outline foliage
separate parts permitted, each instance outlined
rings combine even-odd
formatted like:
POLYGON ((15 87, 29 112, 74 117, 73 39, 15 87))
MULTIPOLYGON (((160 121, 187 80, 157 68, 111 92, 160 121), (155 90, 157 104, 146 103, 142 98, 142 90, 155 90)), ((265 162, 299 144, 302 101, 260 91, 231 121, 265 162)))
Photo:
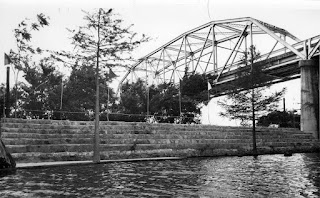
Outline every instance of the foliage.
POLYGON ((206 76, 205 75, 195 74, 196 73, 190 74, 186 73, 183 78, 181 84, 181 91, 183 96, 187 96, 189 98, 197 104, 208 101, 207 82, 206 76))
POLYGON ((157 92, 152 98, 150 101, 151 110, 152 114, 154 114, 160 116, 178 116, 180 115, 179 104, 179 88, 177 87, 172 83, 164 83, 157 86, 157 92))
POLYGON ((28 65, 21 69, 24 73, 24 77, 27 83, 21 83, 21 89, 23 94, 21 94, 21 100, 24 102, 20 105, 26 112, 24 116, 27 116, 39 118, 44 118, 45 112, 50 111, 58 110, 60 106, 60 103, 62 74, 61 74, 55 70, 55 64, 50 58, 45 58, 40 61, 39 65, 34 65, 32 67, 28 65))
POLYGON ((175 118, 176 117, 180 116, 179 92, 178 88, 175 87, 173 83, 164 83, 157 86, 157 92, 150 102, 151 110, 151 114, 156 116, 155 119, 157 122, 164 123, 173 123, 175 118))
POLYGON ((116 76, 110 68, 127 65, 127 61, 132 60, 130 53, 142 43, 150 40, 144 35, 140 36, 136 33, 131 31, 131 26, 122 28, 122 20, 117 18, 111 9, 107 11, 99 8, 98 12, 90 13, 84 11, 84 17, 85 25, 81 26, 76 30, 69 30, 74 51, 70 52, 63 51, 57 52, 51 52, 51 57, 44 57, 45 50, 39 48, 35 48, 31 45, 32 33, 44 27, 49 25, 48 18, 43 14, 39 14, 34 22, 26 19, 22 21, 14 31, 17 47, 16 51, 11 51, 9 55, 13 64, 18 71, 23 71, 26 83, 20 83, 15 89, 21 89, 21 94, 15 94, 21 105, 18 109, 25 116, 43 118, 46 111, 51 113, 60 110, 64 111, 63 115, 53 115, 56 119, 87 120, 92 119, 92 113, 94 109, 95 81, 96 72, 93 68, 98 63, 104 69, 99 72, 101 112, 110 112, 110 108, 115 108, 115 104, 116 97, 109 85, 116 76), (70 78, 64 80, 62 89, 62 75, 55 69, 57 65, 56 59, 62 62, 66 65, 70 66, 72 70, 70 78), (33 61, 35 55, 40 57, 38 62, 33 61), (61 107, 61 94, 63 90, 62 110, 61 107))
POLYGON ((278 127, 285 127, 296 128, 300 128, 300 115, 296 114, 295 115, 295 111, 272 111, 266 115, 259 117, 257 124, 259 126, 264 126, 268 127, 271 124, 276 124, 280 126, 278 127))
POLYGON ((252 118, 252 104, 254 107, 255 113, 257 116, 261 116, 277 108, 278 104, 277 103, 282 97, 284 93, 285 89, 266 95, 264 93, 267 88, 264 87, 260 88, 256 88, 253 90, 246 90, 236 93, 232 93, 228 95, 225 99, 218 101, 218 104, 225 109, 225 112, 220 112, 220 116, 227 117, 233 120, 241 120, 241 125, 246 126, 250 125, 249 122, 252 118), (253 105, 252 103, 253 100, 253 105))
POLYGON ((135 83, 130 83, 128 82, 124 83, 121 87, 121 93, 119 106, 119 110, 124 113, 127 114, 146 114, 147 110, 147 91, 146 86, 143 80, 142 79, 138 79, 135 83))
POLYGON ((17 49, 16 50, 11 50, 9 56, 16 69, 20 70, 20 71, 27 66, 31 67, 30 66, 32 61, 32 56, 36 54, 40 54, 44 51, 38 47, 37 48, 33 47, 30 43, 31 42, 32 34, 35 31, 39 31, 41 27, 42 28, 49 25, 48 18, 48 17, 41 13, 37 15, 37 19, 35 21, 31 21, 28 19, 21 21, 16 29, 14 29, 14 35, 16 42, 17 49))
MULTIPOLYGON (((11 62, 14 66, 15 80, 14 97, 13 95, 15 107, 15 116, 18 111, 21 111, 21 105, 19 108, 18 103, 23 104, 22 98, 20 97, 24 93, 18 93, 19 89, 18 85, 22 83, 18 83, 18 75, 20 71, 25 71, 30 68, 34 67, 35 63, 33 60, 33 55, 38 55, 42 53, 42 49, 33 47, 31 44, 32 33, 39 30, 44 27, 49 25, 48 17, 41 13, 37 15, 37 18, 33 21, 26 19, 19 23, 17 28, 13 30, 17 48, 14 50, 10 50, 9 56, 11 62)), ((22 91, 24 90, 19 90, 22 91)))
MULTIPOLYGON (((140 44, 149 40, 145 35, 140 36, 136 33, 131 31, 131 26, 127 27, 123 27, 122 20, 117 18, 112 9, 106 11, 101 8, 95 12, 91 13, 84 11, 84 19, 85 25, 81 26, 77 29, 73 30, 69 29, 69 33, 71 34, 71 43, 74 48, 73 52, 60 51, 62 52, 53 52, 51 56, 73 69, 73 73, 71 74, 70 81, 67 87, 69 96, 67 96, 69 101, 65 109, 70 111, 70 110, 86 112, 83 119, 89 119, 92 114, 95 93, 98 89, 109 90, 108 85, 116 76, 111 69, 115 67, 127 67, 128 61, 132 60, 131 52, 140 45, 140 44), (94 84, 98 82, 94 81, 98 75, 100 85, 95 87, 94 84), (104 85, 100 84, 104 81, 104 85), (96 66, 95 70, 92 68, 96 66), (80 79, 84 80, 83 83, 80 79)), ((113 105, 107 104, 106 99, 107 94, 105 93, 100 100, 101 104, 99 110, 108 112, 113 105)), ((110 101, 115 101, 113 92, 111 90, 110 101)), ((79 118, 84 115, 80 115, 79 118)))
MULTIPOLYGON (((64 119, 75 120, 91 120, 94 109, 95 103, 95 72, 93 66, 85 66, 87 67, 73 68, 73 69, 69 78, 65 83, 64 88, 63 102, 62 111, 71 112, 75 113, 64 113, 64 119)), ((100 102, 102 112, 112 107, 109 105, 115 102, 115 97, 113 97, 114 93, 107 83, 111 80, 108 75, 101 75, 100 78, 100 96, 101 104, 100 102), (108 88, 109 90, 109 95, 110 95, 108 104, 108 88)))
POLYGON ((142 121, 140 115, 146 115, 147 111, 147 93, 149 93, 149 108, 150 106, 149 112, 154 118, 156 122, 172 123, 178 121, 181 123, 188 123, 195 122, 196 118, 195 114, 200 113, 200 108, 198 107, 196 102, 189 97, 182 95, 181 98, 181 109, 182 115, 180 115, 179 92, 179 86, 175 85, 172 83, 164 83, 157 86, 152 85, 147 90, 144 80, 139 79, 134 83, 126 83, 122 85, 121 92, 121 97, 119 107, 120 112, 127 114, 131 114, 132 117, 136 117, 137 121, 142 121))
MULTIPOLYGON (((237 74, 236 72, 237 77, 233 85, 234 89, 233 92, 227 95, 225 99, 218 101, 218 104, 224 108, 226 112, 220 112, 220 115, 224 117, 228 117, 231 119, 239 119, 242 125, 247 126, 250 120, 255 122, 256 116, 253 119, 253 115, 261 116, 266 113, 274 110, 277 106, 278 101, 279 101, 285 92, 285 89, 280 90, 273 93, 266 94, 266 92, 270 87, 267 83, 273 78, 263 73, 264 65, 254 64, 253 65, 250 70, 249 67, 239 68, 237 74)), ((254 63, 253 62, 259 59, 260 53, 256 51, 255 47, 251 45, 250 49, 254 55, 253 60, 248 61, 254 63)), ((244 59, 245 64, 249 64, 247 60, 244 59)), ((243 57, 246 58, 247 54, 243 57)))
POLYGON ((122 27, 122 20, 115 17, 112 8, 107 11, 100 8, 98 11, 91 13, 84 11, 84 18, 85 25, 73 30, 69 29, 68 30, 71 35, 71 43, 75 50, 71 52, 64 51, 58 52, 53 52, 52 56, 58 60, 63 62, 67 65, 73 67, 91 66, 96 65, 97 55, 99 53, 99 64, 104 68, 110 68, 122 66, 126 67, 127 62, 124 61, 132 60, 130 53, 142 43, 150 40, 144 35, 140 36, 136 33, 130 30, 132 25, 128 27, 122 27))

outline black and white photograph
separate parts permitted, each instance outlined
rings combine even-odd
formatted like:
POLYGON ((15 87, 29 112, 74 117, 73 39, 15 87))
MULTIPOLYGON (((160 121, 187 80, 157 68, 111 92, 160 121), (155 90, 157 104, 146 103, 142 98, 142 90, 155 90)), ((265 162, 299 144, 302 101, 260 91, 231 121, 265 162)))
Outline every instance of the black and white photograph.
POLYGON ((222 198, 244 197, 315 198, 320 197, 320 105, 319 78, 320 58, 320 0, 96 0, 0 0, 0 197, 7 198, 90 197, 177 197, 222 198))

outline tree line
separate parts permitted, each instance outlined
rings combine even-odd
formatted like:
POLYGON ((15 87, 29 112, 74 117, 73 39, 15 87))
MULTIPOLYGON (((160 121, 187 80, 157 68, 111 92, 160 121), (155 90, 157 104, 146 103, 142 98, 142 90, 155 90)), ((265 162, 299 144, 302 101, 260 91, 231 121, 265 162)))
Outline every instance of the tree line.
MULTIPOLYGON (((151 115, 155 122, 177 123, 199 123, 199 117, 202 106, 208 102, 208 78, 212 80, 213 76, 202 74, 191 73, 186 69, 184 76, 178 84, 170 83, 164 83, 157 85, 146 86, 146 82, 139 78, 136 82, 126 82, 121 87, 120 96, 116 96, 115 90, 110 85, 117 76, 114 71, 118 68, 126 68, 133 59, 130 53, 143 43, 151 39, 143 34, 141 35, 131 30, 132 25, 124 27, 121 19, 117 18, 112 9, 106 10, 101 9, 95 12, 84 12, 84 24, 76 29, 68 29, 70 36, 70 42, 74 51, 53 51, 42 49, 31 44, 33 33, 49 26, 49 18, 43 14, 38 14, 35 20, 23 20, 14 31, 16 42, 16 48, 11 50, 9 54, 16 76, 21 72, 24 78, 23 82, 16 82, 10 93, 11 117, 64 119, 73 120, 93 120, 95 111, 96 75, 99 75, 100 115, 100 120, 145 121, 151 115), (56 69, 61 66, 67 68, 71 71, 68 77, 56 69), (100 70, 96 71, 96 64, 101 66, 100 70)), ((276 104, 284 94, 284 90, 272 94, 267 97, 263 95, 263 91, 269 87, 264 83, 269 77, 262 74, 263 67, 255 67, 256 69, 239 73, 237 81, 234 85, 235 89, 228 95, 226 100, 221 100, 220 104, 226 111, 220 114, 231 119, 240 119, 243 125, 247 125, 252 118, 252 109, 259 114, 258 126, 268 123, 270 119, 266 114, 275 110, 276 104)), ((254 55, 251 59, 247 58, 250 54, 245 54, 242 61, 247 65, 259 58, 259 53, 252 45, 250 49, 254 55)), ((1 101, 4 101, 5 85, 0 84, 1 101)), ((1 118, 4 113, 4 103, 1 103, 1 118)))
MULTIPOLYGON (((182 88, 168 82, 157 86, 146 87, 141 79, 134 83, 127 83, 122 86, 120 99, 115 95, 115 91, 110 86, 111 82, 117 77, 113 71, 118 68, 127 67, 129 61, 132 61, 131 52, 143 43, 150 40, 145 34, 140 35, 131 31, 132 25, 124 27, 121 19, 117 18, 112 9, 107 10, 99 9, 99 11, 90 13, 84 11, 84 24, 76 29, 69 29, 71 45, 73 46, 74 51, 50 51, 36 47, 31 44, 33 33, 49 26, 49 18, 43 14, 38 14, 33 21, 26 19, 22 21, 14 31, 16 42, 16 49, 11 49, 9 56, 17 79, 19 73, 23 75, 24 81, 16 82, 10 94, 11 117, 34 118, 44 118, 78 120, 93 120, 96 87, 95 86, 95 75, 99 74, 100 112, 103 119, 113 120, 142 121, 143 117, 134 116, 134 114, 147 115, 146 90, 149 94, 150 106, 150 114, 155 115, 158 122, 173 122, 174 118, 182 115, 177 109, 182 88), (57 68, 62 65, 72 71, 66 78, 57 68), (97 72, 95 68, 97 62, 102 68, 97 72)), ((183 91, 187 94, 182 95, 181 106, 185 115, 192 116, 191 120, 195 121, 195 114, 200 113, 199 101, 194 100, 192 94, 183 91)), ((1 84, 1 97, 5 97, 5 85, 1 84)), ((3 116, 4 102, 1 106, 1 116, 3 116)), ((200 91, 207 88, 201 86, 200 91)), ((189 78, 185 76, 184 83, 189 78)), ((195 78, 201 78, 201 74, 195 78)))

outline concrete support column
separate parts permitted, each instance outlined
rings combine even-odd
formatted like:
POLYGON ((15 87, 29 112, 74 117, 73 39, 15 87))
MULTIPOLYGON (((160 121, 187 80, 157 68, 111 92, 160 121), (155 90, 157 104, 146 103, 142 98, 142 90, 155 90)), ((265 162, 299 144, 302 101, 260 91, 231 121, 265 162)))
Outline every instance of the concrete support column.
POLYGON ((305 132, 306 133, 312 133, 314 137, 318 139, 318 130, 317 126, 316 105, 318 105, 316 101, 315 100, 317 96, 317 90, 315 90, 315 86, 317 79, 316 81, 315 76, 317 73, 317 66, 316 61, 312 60, 303 60, 299 61, 299 63, 300 68, 301 72, 301 131, 305 132))

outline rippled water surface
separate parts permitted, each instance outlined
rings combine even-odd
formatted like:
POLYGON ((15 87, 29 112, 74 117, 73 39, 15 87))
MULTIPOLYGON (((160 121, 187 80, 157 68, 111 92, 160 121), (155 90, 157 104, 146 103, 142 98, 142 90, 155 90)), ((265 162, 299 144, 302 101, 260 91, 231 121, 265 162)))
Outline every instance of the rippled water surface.
POLYGON ((95 165, 76 166, 23 170, 18 170, 13 174, 0 177, 0 197, 160 197, 281 197, 319 197, 320 179, 320 154, 295 154, 289 158, 282 155, 268 155, 256 157, 249 157, 193 158, 184 160, 112 163, 95 165))

